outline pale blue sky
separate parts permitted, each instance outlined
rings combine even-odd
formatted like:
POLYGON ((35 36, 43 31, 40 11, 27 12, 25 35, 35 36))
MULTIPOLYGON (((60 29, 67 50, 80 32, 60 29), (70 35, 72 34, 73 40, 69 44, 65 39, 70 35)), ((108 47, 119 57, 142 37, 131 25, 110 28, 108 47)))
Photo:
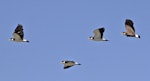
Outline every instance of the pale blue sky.
POLYGON ((0 45, 0 81, 150 81, 150 53, 150 47, 149 43, 150 39, 149 33, 150 27, 150 9, 149 0, 123 0, 114 0, 110 1, 106 0, 73 0, 75 1, 67 0, 15 0, 0 0, 0 38, 1 36, 0 45), (12 35, 13 32, 17 25, 17 24, 21 24, 24 26, 25 38, 31 41, 30 43, 20 43, 12 42, 8 40, 12 35), (133 38, 128 38, 120 34, 125 30, 124 23, 126 18, 133 19, 137 35, 138 34, 141 35, 141 39, 133 38), (93 35, 93 30, 100 27, 105 27, 104 37, 111 41, 105 42, 96 42, 88 39, 88 37, 93 35), (60 62, 63 60, 73 60, 78 62, 82 64, 81 66, 75 66, 68 69, 63 70, 63 66, 60 62))

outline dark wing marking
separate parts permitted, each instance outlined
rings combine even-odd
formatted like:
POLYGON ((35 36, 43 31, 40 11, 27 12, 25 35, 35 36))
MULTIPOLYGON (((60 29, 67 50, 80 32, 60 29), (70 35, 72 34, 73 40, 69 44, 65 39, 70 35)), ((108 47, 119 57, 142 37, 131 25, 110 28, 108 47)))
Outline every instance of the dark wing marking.
POLYGON ((66 63, 74 62, 74 61, 65 60, 65 64, 66 63))
POLYGON ((126 26, 127 33, 132 34, 136 33, 135 32, 134 25, 133 27, 134 24, 132 20, 128 19, 126 19, 125 24, 125 28, 126 26))
POLYGON ((75 65, 75 62, 73 61, 65 61, 64 68, 65 69, 71 67, 75 65))
POLYGON ((92 32, 96 35, 93 36, 96 38, 100 38, 98 37, 103 38, 103 34, 105 30, 104 28, 100 28, 93 31, 95 32, 92 32))
POLYGON ((71 66, 64 66, 64 69, 66 69, 70 67, 73 67, 71 66))
POLYGON ((105 30, 104 28, 100 28, 99 30, 101 34, 101 38, 103 38, 103 34, 105 30))
POLYGON ((61 61, 64 63, 74 63, 74 61, 64 60, 61 61))
POLYGON ((15 33, 17 33, 21 38, 22 40, 24 36, 23 28, 22 24, 21 26, 19 23, 14 32, 15 33))

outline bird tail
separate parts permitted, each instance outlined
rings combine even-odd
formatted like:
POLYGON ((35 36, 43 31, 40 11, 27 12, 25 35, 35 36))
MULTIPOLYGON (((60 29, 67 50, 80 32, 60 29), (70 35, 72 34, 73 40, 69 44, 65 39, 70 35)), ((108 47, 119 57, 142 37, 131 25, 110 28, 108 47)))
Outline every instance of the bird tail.
POLYGON ((75 62, 76 65, 82 65, 79 63, 75 62))
POLYGON ((104 38, 103 37, 103 41, 110 41, 108 40, 104 38))
POLYGON ((29 40, 23 39, 24 42, 31 42, 29 40))
POLYGON ((140 35, 136 34, 135 35, 136 38, 140 38, 140 35))

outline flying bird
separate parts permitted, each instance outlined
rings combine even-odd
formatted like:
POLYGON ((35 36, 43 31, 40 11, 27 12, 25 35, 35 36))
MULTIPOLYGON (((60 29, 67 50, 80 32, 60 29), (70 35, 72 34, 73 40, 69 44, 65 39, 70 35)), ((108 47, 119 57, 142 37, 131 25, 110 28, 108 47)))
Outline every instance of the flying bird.
POLYGON ((125 24, 126 32, 122 32, 122 34, 128 37, 133 37, 140 38, 140 35, 136 34, 135 35, 135 30, 133 21, 129 19, 126 19, 125 24))
POLYGON ((105 30, 105 28, 103 27, 101 28, 96 29, 92 32, 94 33, 94 37, 92 36, 89 37, 90 40, 99 41, 109 41, 107 39, 103 38, 103 34, 105 30))
POLYGON ((29 42, 29 40, 24 39, 24 37, 23 26, 20 24, 19 23, 15 30, 13 34, 14 38, 10 38, 11 41, 20 42, 29 42))
POLYGON ((64 69, 70 68, 71 67, 75 65, 82 65, 80 63, 72 61, 66 60, 61 61, 62 64, 64 64, 64 69))

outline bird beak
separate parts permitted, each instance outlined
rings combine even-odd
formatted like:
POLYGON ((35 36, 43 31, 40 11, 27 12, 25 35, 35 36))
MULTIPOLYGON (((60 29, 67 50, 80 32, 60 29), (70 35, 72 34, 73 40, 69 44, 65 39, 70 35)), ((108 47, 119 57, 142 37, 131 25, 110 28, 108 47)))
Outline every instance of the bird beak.
POLYGON ((91 40, 91 37, 88 37, 89 40, 91 40))
POLYGON ((123 31, 121 34, 124 35, 123 31))
POLYGON ((13 39, 11 38, 9 38, 9 41, 13 41, 13 39))

